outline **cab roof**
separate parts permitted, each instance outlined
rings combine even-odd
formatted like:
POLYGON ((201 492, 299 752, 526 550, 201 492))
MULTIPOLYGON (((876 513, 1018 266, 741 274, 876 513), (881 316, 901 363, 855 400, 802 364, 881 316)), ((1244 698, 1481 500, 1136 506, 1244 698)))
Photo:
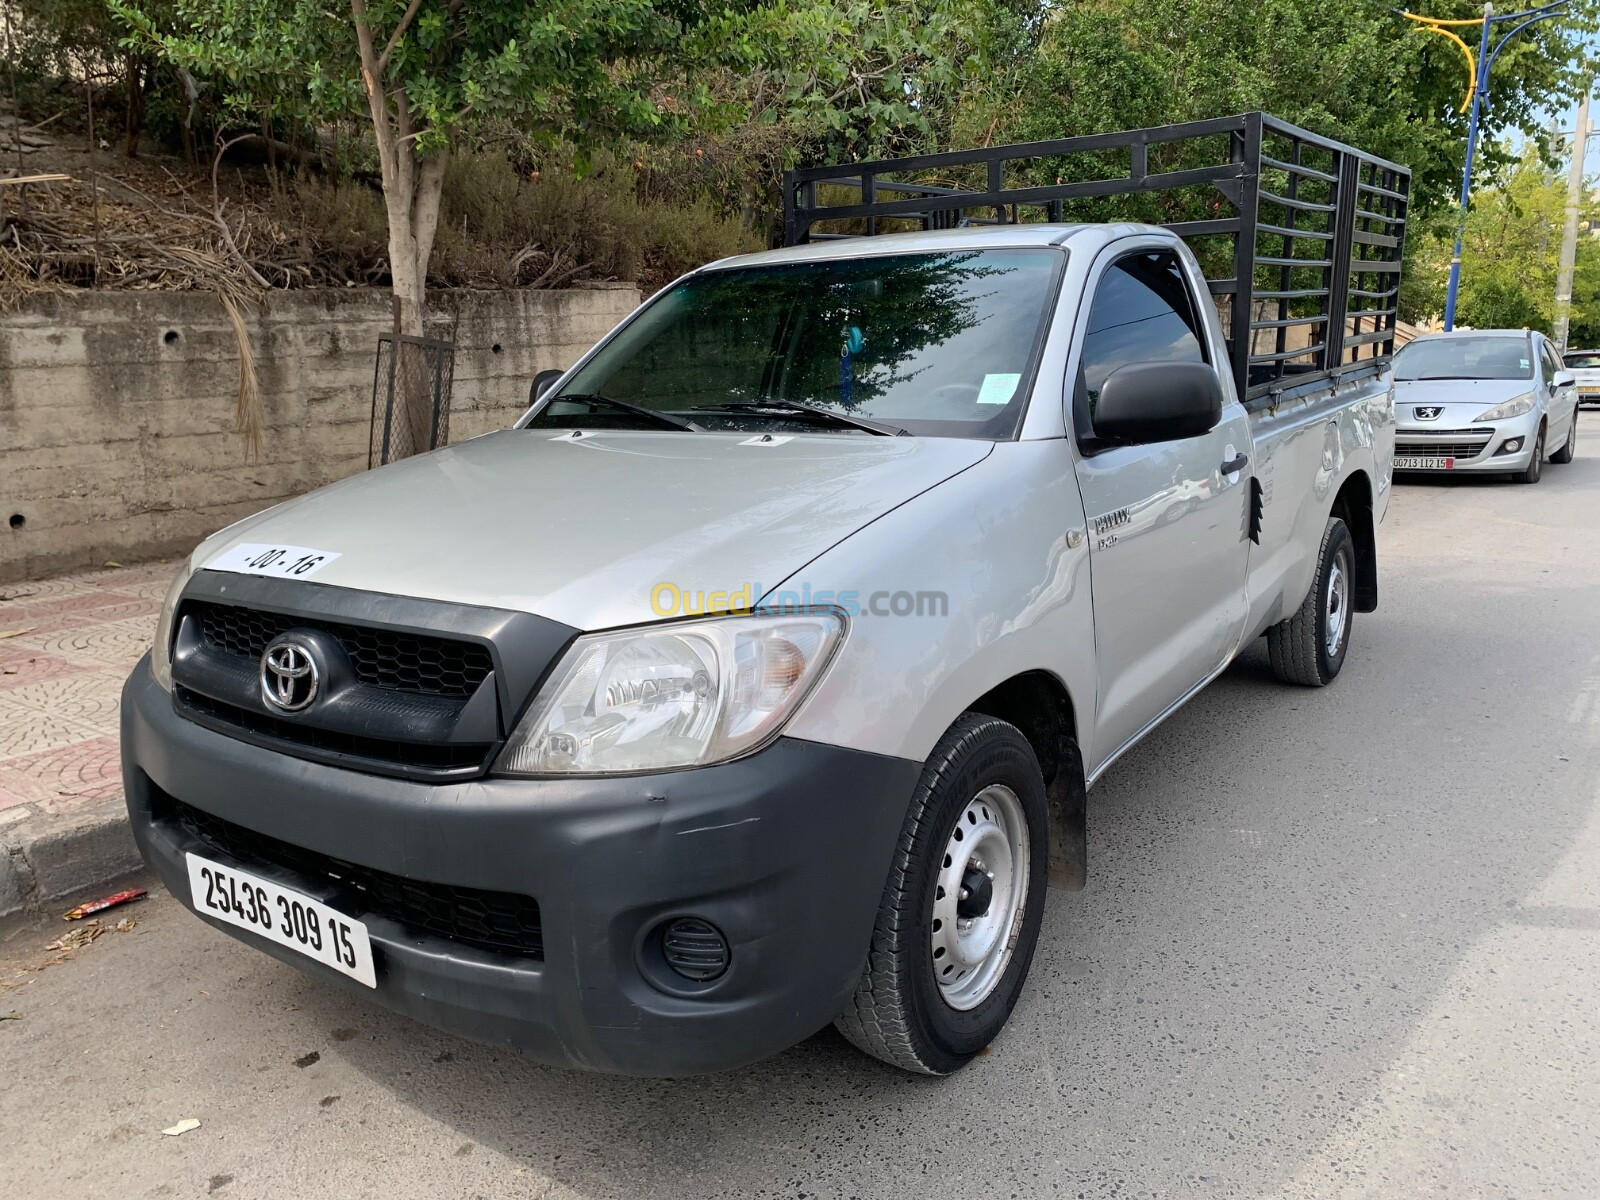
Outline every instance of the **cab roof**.
POLYGON ((943 230, 841 237, 722 259, 703 269, 710 270, 833 260, 897 253, 1067 246, 1075 242, 1092 240, 1098 244, 1112 238, 1141 233, 1163 233, 1177 242, 1177 236, 1157 226, 1133 223, 1100 224, 1070 223, 1027 223, 968 227, 943 230))

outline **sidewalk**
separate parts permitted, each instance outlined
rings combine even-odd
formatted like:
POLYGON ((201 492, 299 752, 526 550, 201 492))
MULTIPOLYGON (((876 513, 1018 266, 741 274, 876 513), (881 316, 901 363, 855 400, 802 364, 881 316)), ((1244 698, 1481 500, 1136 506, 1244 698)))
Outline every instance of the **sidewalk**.
POLYGON ((166 562, 84 573, 49 580, 0 586, 0 917, 44 906, 67 894, 103 883, 136 868, 139 863, 124 818, 118 746, 119 693, 128 672, 150 645, 159 607, 177 565, 166 562))

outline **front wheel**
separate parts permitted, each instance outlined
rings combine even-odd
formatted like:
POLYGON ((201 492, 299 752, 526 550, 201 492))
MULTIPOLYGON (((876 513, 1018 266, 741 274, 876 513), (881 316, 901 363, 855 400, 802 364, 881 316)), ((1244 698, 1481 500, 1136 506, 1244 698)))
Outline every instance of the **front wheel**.
POLYGON ((962 1067, 997 1036, 1008 1019, 1025 981, 1040 931, 1048 869, 1048 812, 1043 775, 1030 744, 1014 726, 992 717, 968 713, 951 726, 929 757, 909 810, 884 891, 865 969, 855 994, 835 1022, 845 1037, 866 1053, 908 1071, 944 1076, 962 1067))
POLYGON ((1542 468, 1545 455, 1546 433, 1546 426, 1542 421, 1537 432, 1535 444, 1527 467, 1522 471, 1511 476, 1514 481, 1525 484, 1533 484, 1538 482, 1542 476, 1542 468))
POLYGON ((1354 568, 1354 548, 1349 529, 1340 517, 1329 518, 1321 543, 1317 569, 1311 589, 1295 614, 1267 630, 1270 664, 1276 676, 1284 682, 1309 686, 1325 686, 1340 672, 1349 644, 1353 616, 1354 568))
POLYGON ((1551 455, 1550 460, 1554 464, 1564 465, 1572 462, 1575 455, 1576 442, 1578 435, 1578 412, 1575 407, 1568 435, 1561 449, 1551 455))

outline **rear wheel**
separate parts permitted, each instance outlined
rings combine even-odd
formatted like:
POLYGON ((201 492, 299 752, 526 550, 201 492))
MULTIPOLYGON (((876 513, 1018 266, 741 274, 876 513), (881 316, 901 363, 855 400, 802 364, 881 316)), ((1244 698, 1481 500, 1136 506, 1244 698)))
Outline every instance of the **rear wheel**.
POLYGON ((1561 449, 1551 455, 1550 462, 1563 465, 1570 463, 1574 459, 1576 442, 1578 435, 1578 413, 1575 407, 1568 435, 1561 449))
POLYGON ((1297 612, 1267 631, 1270 662, 1275 675, 1284 682, 1310 686, 1325 686, 1339 673, 1349 645, 1353 615, 1352 600, 1354 589, 1354 544, 1344 520, 1332 516, 1326 525, 1312 587, 1297 612))
POLYGON ((1542 468, 1545 455, 1546 425, 1541 421, 1536 437, 1535 445, 1528 465, 1524 470, 1512 476, 1513 480, 1520 483, 1529 484, 1537 483, 1542 476, 1542 468))
POLYGON ((1008 1019, 1023 986, 1039 935, 1048 869, 1048 821, 1044 779, 1031 746, 1016 727, 992 717, 966 713, 946 733, 929 758, 910 807, 881 902, 867 963, 856 992, 835 1024, 845 1037, 871 1056, 913 1072, 942 1075, 958 1070, 996 1037, 1008 1019))

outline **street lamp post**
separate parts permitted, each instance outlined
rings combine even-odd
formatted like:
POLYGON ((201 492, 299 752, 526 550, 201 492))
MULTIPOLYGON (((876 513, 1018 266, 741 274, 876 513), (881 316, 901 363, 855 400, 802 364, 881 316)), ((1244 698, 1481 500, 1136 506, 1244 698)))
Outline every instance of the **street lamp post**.
POLYGON ((1401 14, 1429 31, 1451 38, 1466 54, 1472 79, 1468 139, 1460 191, 1458 217, 1444 313, 1444 329, 1453 330, 1459 289, 1464 233, 1470 198, 1471 182, 1481 118, 1487 105, 1490 75, 1494 60, 1516 34, 1536 22, 1560 16, 1569 0, 1557 0, 1538 8, 1505 14, 1495 14, 1492 3, 1485 3, 1483 18, 1446 20, 1424 17, 1408 12, 1401 14), (1462 27, 1481 24, 1480 44, 1476 61, 1464 42, 1447 27, 1462 27), (1496 24, 1516 21, 1511 29, 1490 48, 1491 33, 1496 24))

